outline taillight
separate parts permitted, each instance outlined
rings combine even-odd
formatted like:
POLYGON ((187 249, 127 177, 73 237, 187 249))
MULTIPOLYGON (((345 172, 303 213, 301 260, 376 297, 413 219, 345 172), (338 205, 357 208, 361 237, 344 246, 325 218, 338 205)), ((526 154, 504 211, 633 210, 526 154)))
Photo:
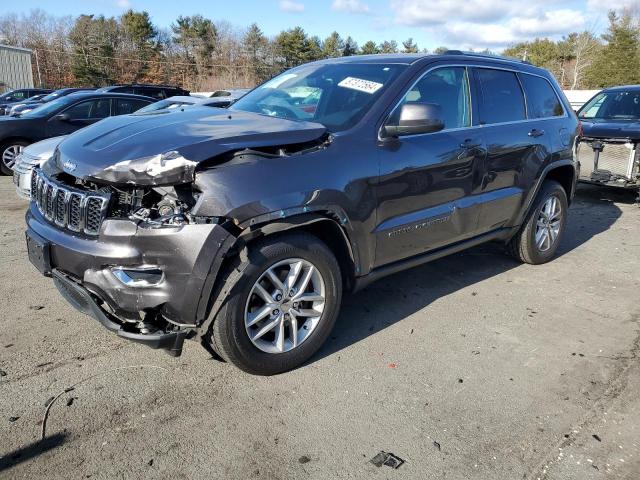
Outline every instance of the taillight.
POLYGON ((583 130, 583 126, 581 122, 578 122, 578 137, 582 137, 584 132, 583 130))

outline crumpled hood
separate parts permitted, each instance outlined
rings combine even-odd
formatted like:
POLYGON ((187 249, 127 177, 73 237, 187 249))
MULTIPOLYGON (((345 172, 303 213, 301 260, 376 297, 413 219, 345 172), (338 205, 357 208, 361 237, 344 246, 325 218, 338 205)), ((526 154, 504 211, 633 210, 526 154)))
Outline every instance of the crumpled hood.
POLYGON ((581 119, 584 135, 585 137, 604 138, 620 138, 636 140, 640 140, 640 121, 636 120, 623 120, 585 119, 581 119))
POLYGON ((56 167, 80 178, 115 183, 124 183, 140 185, 165 185, 190 181, 194 170, 199 163, 221 154, 239 149, 296 144, 317 140, 326 133, 325 127, 317 123, 293 121, 246 112, 206 107, 192 107, 165 113, 156 113, 111 117, 71 134, 59 145, 56 160, 56 167))

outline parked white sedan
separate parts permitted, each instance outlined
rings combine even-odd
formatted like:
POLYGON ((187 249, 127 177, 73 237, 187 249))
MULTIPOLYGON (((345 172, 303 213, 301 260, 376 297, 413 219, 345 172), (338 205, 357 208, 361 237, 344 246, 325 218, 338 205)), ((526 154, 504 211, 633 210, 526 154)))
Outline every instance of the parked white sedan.
POLYGON ((30 197, 32 171, 34 166, 40 165, 53 156, 55 149, 66 136, 57 136, 30 145, 24 148, 16 158, 13 168, 13 180, 16 187, 17 194, 21 197, 26 198, 30 197))

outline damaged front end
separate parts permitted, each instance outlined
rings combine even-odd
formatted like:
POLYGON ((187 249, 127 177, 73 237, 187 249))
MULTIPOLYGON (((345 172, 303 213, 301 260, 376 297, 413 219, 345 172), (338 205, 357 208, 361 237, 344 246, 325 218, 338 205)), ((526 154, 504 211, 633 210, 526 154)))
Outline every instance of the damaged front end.
POLYGON ((580 165, 580 180, 591 183, 631 188, 640 188, 640 143, 631 139, 619 138, 605 138, 583 137, 576 146, 576 155, 580 165))
MULTIPOLYGON (((27 216, 27 243, 31 260, 42 273, 53 278, 62 295, 79 310, 92 316, 119 335, 179 355, 183 339, 194 337, 207 316, 210 298, 219 267, 240 232, 239 221, 230 212, 243 205, 246 199, 233 196, 247 187, 245 167, 250 166, 254 177, 263 159, 290 159, 296 155, 324 148, 330 140, 324 126, 308 122, 296 122, 243 112, 192 109, 175 116, 161 119, 150 117, 111 118, 70 135, 58 147, 53 157, 40 168, 36 168, 32 177, 32 201, 27 216)), ((265 213, 248 207, 249 214, 265 213)))
POLYGON ((76 309, 97 319, 107 328, 128 339, 179 355, 185 338, 193 336, 206 311, 207 291, 226 250, 235 239, 223 224, 224 219, 196 217, 190 213, 200 194, 188 183, 162 187, 100 184, 76 178, 61 171, 50 176, 45 169, 35 168, 32 184, 32 202, 27 215, 27 241, 30 259, 45 275, 52 276, 59 291, 76 309))

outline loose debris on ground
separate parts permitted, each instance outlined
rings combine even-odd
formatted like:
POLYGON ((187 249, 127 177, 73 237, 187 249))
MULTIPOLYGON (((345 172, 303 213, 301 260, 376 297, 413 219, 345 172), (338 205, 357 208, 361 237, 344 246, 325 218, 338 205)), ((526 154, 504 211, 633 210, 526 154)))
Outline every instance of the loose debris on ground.
POLYGON ((405 461, 392 453, 381 451, 369 461, 373 464, 378 468, 384 465, 392 468, 397 469, 405 463, 405 461))

